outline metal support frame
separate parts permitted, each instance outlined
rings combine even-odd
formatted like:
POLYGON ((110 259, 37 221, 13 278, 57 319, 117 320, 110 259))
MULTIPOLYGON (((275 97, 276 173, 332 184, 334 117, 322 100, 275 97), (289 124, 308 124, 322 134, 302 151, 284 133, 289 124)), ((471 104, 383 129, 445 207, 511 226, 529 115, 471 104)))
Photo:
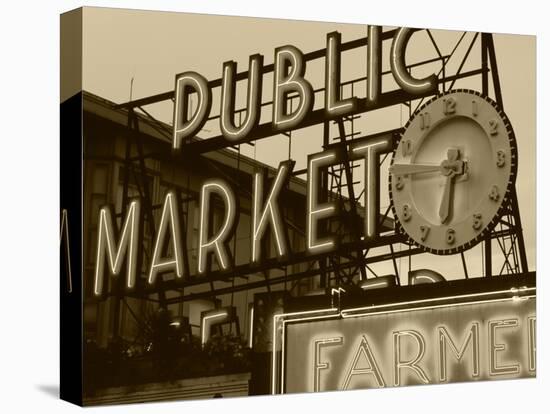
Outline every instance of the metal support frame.
MULTIPOLYGON (((499 246, 504 259, 504 262, 498 274, 503 274, 505 269, 510 273, 526 273, 529 271, 519 209, 516 190, 514 186, 511 192, 509 200, 508 215, 510 219, 509 227, 512 233, 509 237, 511 244, 510 248, 506 248, 506 238, 497 238, 497 242, 499 246), (521 268, 505 265, 509 264, 508 257, 512 251, 515 255, 518 250, 521 268)), ((489 96, 490 92, 489 73, 491 74, 491 78, 494 94, 494 98, 500 108, 504 108, 496 55, 493 37, 491 33, 481 33, 481 64, 482 74, 481 85, 483 94, 489 96)), ((493 276, 493 238, 490 233, 484 241, 484 276, 493 276)))
MULTIPOLYGON (((368 264, 391 260, 396 275, 399 281, 397 258, 424 253, 420 249, 410 245, 403 236, 394 231, 390 234, 381 236, 376 243, 365 243, 359 234, 357 206, 361 193, 356 197, 353 187, 353 163, 345 158, 338 174, 322 173, 321 185, 327 197, 343 197, 342 190, 347 187, 346 201, 349 206, 349 221, 341 230, 352 231, 352 241, 341 246, 335 253, 314 256, 300 253, 292 256, 283 266, 276 260, 268 260, 258 267, 236 266, 233 272, 233 278, 244 277, 247 282, 220 287, 218 283, 227 283, 227 276, 215 271, 200 279, 160 281, 156 286, 142 288, 130 295, 117 288, 111 293, 118 297, 133 296, 149 300, 154 293, 158 294, 159 306, 205 297, 210 298, 245 290, 264 288, 270 291, 276 285, 305 278, 319 276, 320 286, 329 291, 332 286, 342 283, 352 283, 357 274, 362 279, 367 278, 368 264), (200 292, 183 294, 183 288, 205 284, 211 288, 200 292), (291 273, 287 267, 297 263, 309 263, 308 270, 291 273), (387 246, 388 253, 369 256, 369 248, 387 246), (180 290, 182 295, 167 300, 165 294, 166 290, 180 290), (263 274, 263 279, 250 282, 249 277, 252 273, 263 274), (394 250, 394 243, 406 247, 400 251, 394 250), (342 184, 344 175, 346 184, 342 184), (279 276, 270 274, 279 272, 279 276)), ((483 33, 475 35, 455 74, 450 74, 446 66, 464 37, 463 35, 449 56, 442 54, 431 33, 427 31, 438 57, 410 65, 411 67, 434 61, 441 61, 442 65, 438 82, 443 90, 452 87, 457 80, 480 76, 482 92, 488 95, 491 81, 497 103, 502 104, 502 96, 493 39, 491 34, 483 33), (480 39, 481 45, 481 67, 465 72, 461 71, 474 45, 480 39)), ((128 191, 131 171, 135 172, 134 160, 138 161, 139 180, 142 188, 149 229, 154 234, 153 206, 148 188, 143 150, 137 117, 133 108, 139 108, 150 118, 153 117, 141 107, 174 98, 173 91, 119 105, 119 108, 128 110, 128 127, 129 131, 126 152, 122 213, 124 214, 128 200, 128 191), (131 149, 134 140, 140 156, 133 158, 131 149)), ((515 188, 511 195, 508 221, 499 229, 494 229, 484 242, 484 274, 489 277, 492 273, 493 239, 500 246, 505 258, 503 269, 509 272, 529 272, 515 188), (512 264, 517 256, 521 267, 512 264)), ((301 128, 324 123, 323 148, 343 147, 345 153, 356 132, 353 128, 353 117, 375 108, 366 104, 366 99, 358 99, 357 110, 345 119, 328 119, 323 109, 313 110, 299 127, 301 128), (337 121, 339 132, 339 142, 330 142, 330 121, 337 121), (350 120, 352 127, 351 134, 346 134, 344 122, 350 120)), ((203 140, 194 140, 184 145, 181 157, 232 147, 221 135, 203 140)), ((423 97, 413 96, 401 90, 384 92, 376 107, 380 108, 406 103, 411 111, 413 101, 423 97)), ((269 122, 257 127, 248 142, 278 135, 269 122)), ((367 37, 342 43, 342 51, 366 46, 367 37)), ((325 48, 304 55, 306 61, 323 58, 325 54, 325 48)), ((236 81, 247 80, 248 74, 245 70, 236 75, 236 81)), ((461 255, 465 279, 470 277, 464 256, 461 255)), ((341 83, 346 86, 365 81, 365 77, 341 83)), ((395 32, 391 30, 383 33, 383 40, 390 40, 395 32)), ((210 87, 221 87, 221 78, 209 82, 210 87)), ((263 67, 262 73, 269 73, 274 70, 272 64, 263 67)), ((402 130, 398 129, 385 132, 398 135, 402 130)), ((155 124, 156 128, 164 130, 163 124, 155 124)), ((296 171, 294 175, 304 174, 304 170, 296 171)), ((273 103, 263 102, 262 107, 273 103)), ((388 216, 389 208, 382 219, 388 216)), ((321 89, 315 92, 325 92, 321 89)))

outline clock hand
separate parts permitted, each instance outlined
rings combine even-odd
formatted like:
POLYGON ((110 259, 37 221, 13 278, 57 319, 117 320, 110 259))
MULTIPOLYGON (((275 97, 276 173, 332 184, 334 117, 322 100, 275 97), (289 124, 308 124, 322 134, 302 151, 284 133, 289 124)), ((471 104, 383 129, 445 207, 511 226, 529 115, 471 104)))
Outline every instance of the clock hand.
POLYGON ((454 147, 447 150, 447 159, 443 161, 441 165, 442 169, 442 173, 446 176, 446 180, 443 194, 440 206, 439 213, 441 223, 445 223, 449 217, 451 204, 451 191, 454 186, 454 177, 457 175, 463 174, 464 170, 464 161, 459 161, 460 151, 454 147))
POLYGON ((446 180, 443 195, 440 206, 439 213, 440 219, 443 224, 448 218, 450 214, 450 206, 451 190, 453 186, 454 180, 454 174, 450 174, 446 176, 446 180))
POLYGON ((420 173, 436 172, 441 171, 441 166, 432 164, 393 164, 390 168, 390 173, 397 175, 417 174, 420 173))

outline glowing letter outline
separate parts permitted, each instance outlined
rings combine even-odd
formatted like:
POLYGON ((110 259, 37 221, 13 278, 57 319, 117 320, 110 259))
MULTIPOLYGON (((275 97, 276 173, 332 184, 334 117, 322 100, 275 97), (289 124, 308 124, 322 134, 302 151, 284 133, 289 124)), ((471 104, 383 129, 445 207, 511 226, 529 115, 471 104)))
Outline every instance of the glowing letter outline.
POLYGON ((68 214, 67 209, 62 209, 61 225, 60 236, 60 244, 63 245, 63 241, 65 241, 65 255, 66 261, 67 283, 67 289, 68 293, 72 293, 72 273, 70 255, 69 227, 68 214))
POLYGON ((379 185, 379 174, 380 176, 378 157, 381 152, 392 150, 392 141, 387 136, 373 141, 364 143, 358 142, 351 147, 351 151, 354 157, 363 156, 365 163, 365 182, 364 199, 365 209, 364 234, 365 240, 373 240, 378 234, 378 213, 380 208, 379 185))
POLYGON ((429 94, 437 92, 437 76, 434 74, 422 79, 416 79, 409 74, 405 61, 405 52, 408 42, 414 31, 412 28, 402 28, 397 29, 392 42, 390 56, 390 60, 391 70, 395 80, 401 88, 405 91, 415 95, 429 94))
POLYGON ((480 373, 479 342, 479 323, 473 323, 463 343, 459 351, 445 326, 438 326, 439 354, 439 376, 440 382, 447 382, 447 343, 457 360, 461 361, 466 351, 467 346, 472 342, 472 377, 478 377, 480 373))
POLYGON ((223 68, 221 95, 220 128, 223 135, 227 140, 236 142, 245 138, 258 123, 260 118, 262 83, 263 56, 259 54, 250 55, 248 73, 247 100, 247 106, 246 115, 244 119, 238 127, 235 126, 235 107, 236 85, 235 76, 237 69, 237 63, 233 61, 225 62, 223 68))
POLYGON ((208 341, 210 337, 210 328, 215 325, 214 321, 217 320, 217 323, 221 323, 227 319, 229 315, 227 310, 222 310, 218 312, 205 315, 201 320, 201 345, 204 346, 208 341))
POLYGON ((183 261, 181 235, 180 224, 178 210, 178 203, 176 194, 172 192, 168 192, 165 197, 162 213, 153 252, 148 279, 149 284, 155 283, 158 274, 172 270, 175 264, 175 273, 178 278, 183 278, 183 261), (164 244, 168 230, 170 229, 170 237, 174 254, 173 258, 167 258, 161 259, 159 256, 168 248, 164 244))
POLYGON ((381 74, 382 70, 381 59, 382 42, 381 37, 382 31, 382 27, 369 25, 368 30, 367 57, 367 105, 371 105, 373 106, 377 104, 381 91, 381 74))
POLYGON ((498 366, 497 353, 506 350, 505 344, 500 343, 496 343, 496 337, 497 329, 510 328, 518 327, 518 319, 506 319, 504 320, 492 320, 488 322, 488 335, 489 367, 489 376, 505 375, 518 374, 520 371, 520 366, 519 362, 515 364, 503 365, 498 366))
POLYGON ((279 131, 291 129, 300 123, 311 110, 314 104, 314 95, 312 86, 304 77, 306 69, 306 65, 301 51, 297 48, 290 45, 276 48, 275 51, 273 94, 273 116, 272 120, 274 129, 279 131), (287 95, 290 91, 298 93, 301 102, 291 115, 286 113, 287 95), (290 73, 286 74, 289 66, 291 68, 290 73))
POLYGON ((308 156, 307 181, 307 223, 306 230, 308 251, 318 253, 329 251, 335 248, 338 241, 333 237, 328 236, 321 240, 317 239, 318 221, 336 214, 337 210, 336 204, 333 202, 318 204, 319 176, 319 168, 338 163, 338 157, 336 151, 331 150, 308 156))
POLYGON ((182 142, 188 137, 196 135, 202 128, 206 122, 211 109, 212 101, 212 93, 207 81, 201 74, 194 72, 185 72, 176 76, 175 87, 175 99, 173 117, 173 148, 177 149, 181 148, 182 142), (188 102, 190 94, 189 89, 192 88, 198 94, 198 102, 197 107, 191 119, 187 119, 189 106, 188 102))
POLYGON ((219 266, 222 271, 230 269, 233 264, 233 259, 230 252, 228 244, 228 239, 232 234, 238 220, 238 207, 237 200, 233 191, 227 183, 220 179, 212 179, 205 182, 201 188, 199 242, 199 247, 198 270, 199 274, 203 274, 206 270, 208 256, 211 251, 215 254, 219 266), (216 194, 223 200, 225 207, 225 220, 221 228, 215 236, 210 240, 208 240, 211 199, 211 194, 216 194))
POLYGON ((316 392, 320 391, 320 378, 321 370, 325 370, 330 368, 330 364, 327 362, 323 362, 320 360, 321 356, 321 348, 343 344, 343 337, 339 336, 341 337, 337 337, 315 340, 313 345, 314 353, 314 358, 313 387, 313 391, 316 392))
POLYGON ((421 367, 417 364, 423 357, 425 353, 425 340, 419 332, 412 330, 405 330, 403 331, 399 331, 393 332, 394 352, 394 386, 401 386, 401 377, 400 370, 403 368, 408 368, 415 372, 424 384, 429 384, 429 378, 421 367), (401 336, 408 336, 413 338, 417 342, 418 350, 416 357, 409 361, 401 361, 401 336))
POLYGON ((261 258, 261 242, 266 232, 268 225, 271 224, 272 233, 273 233, 277 247, 277 253, 280 259, 288 255, 289 247, 288 236, 282 219, 281 210, 279 199, 280 192, 288 185, 295 162, 288 160, 280 163, 277 173, 263 207, 263 212, 260 206, 263 201, 264 183, 266 174, 263 172, 258 172, 254 174, 253 200, 251 225, 252 245, 251 261, 255 263, 259 262, 261 258))
POLYGON ((527 318, 528 322, 528 361, 529 371, 533 372, 536 371, 536 318, 535 316, 527 318))
POLYGON ((131 289, 134 287, 136 280, 139 232, 140 228, 140 204, 139 200, 132 200, 126 213, 126 217, 123 225, 118 246, 116 245, 112 217, 111 208, 107 207, 101 208, 99 214, 98 232, 95 269, 94 276, 94 293, 98 296, 102 294, 105 276, 104 271, 105 251, 107 248, 107 259, 109 266, 110 273, 115 276, 119 274, 121 270, 123 261, 123 251, 127 251, 127 287, 131 289), (115 245, 116 253, 112 252, 115 245))
POLYGON ((368 340, 366 336, 362 334, 361 340, 354 357, 348 368, 347 373, 341 387, 342 391, 348 389, 351 380, 354 375, 362 375, 369 374, 373 375, 379 388, 385 387, 386 384, 368 340), (365 357, 369 364, 369 368, 356 368, 362 354, 365 357))
POLYGON ((340 53, 341 39, 341 34, 336 31, 327 34, 327 40, 325 64, 325 108, 326 114, 330 117, 334 117, 343 116, 355 110, 357 106, 357 97, 341 99, 341 87, 340 83, 341 71, 340 53))

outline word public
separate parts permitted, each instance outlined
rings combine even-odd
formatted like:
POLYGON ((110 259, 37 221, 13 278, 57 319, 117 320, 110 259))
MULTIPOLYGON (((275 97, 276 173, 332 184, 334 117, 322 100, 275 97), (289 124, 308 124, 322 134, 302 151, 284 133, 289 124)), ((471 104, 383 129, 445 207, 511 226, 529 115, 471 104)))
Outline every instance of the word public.
MULTIPOLYGON (((312 85, 306 78, 306 61, 302 52, 294 46, 288 45, 274 49, 273 81, 272 128, 274 133, 298 128, 313 108, 315 96, 312 85), (287 103, 289 95, 298 98, 299 102, 290 112, 287 103)), ((262 55, 256 54, 249 57, 246 113, 239 126, 235 125, 235 104, 237 63, 233 61, 224 62, 222 70, 219 126, 223 137, 232 143, 244 141, 259 124, 262 101, 262 91, 264 67, 264 59, 262 55)), ((194 137, 202 128, 210 115, 212 104, 212 91, 207 79, 197 72, 190 71, 176 75, 175 88, 175 100, 173 122, 173 148, 180 149, 188 138, 194 137), (190 97, 195 94, 198 101, 195 110, 190 115, 190 97)), ((324 109, 327 119, 344 116, 357 110, 360 102, 357 97, 340 98, 341 46, 341 35, 337 31, 327 34, 325 62, 324 109)), ((409 73, 405 61, 405 54, 408 42, 415 30, 408 28, 399 28, 394 32, 390 53, 390 65, 392 75, 399 87, 412 95, 424 95, 437 92, 437 76, 433 74, 421 79, 415 78, 409 73)), ((378 103, 382 89, 382 28, 378 26, 368 26, 368 33, 366 53, 366 91, 365 108, 373 108, 378 103)))
MULTIPOLYGON (((198 275, 209 272, 208 262, 214 257, 220 271, 228 271, 234 266, 228 243, 233 235, 238 219, 238 201, 230 185, 221 178, 204 181, 200 193, 200 214, 198 252, 198 275), (213 233, 210 221, 212 199, 215 195, 223 201, 224 213, 221 227, 213 233)), ((111 275, 120 275, 126 262, 126 284, 129 289, 135 286, 138 266, 141 213, 140 199, 130 201, 120 231, 113 226, 113 213, 110 207, 102 207, 99 212, 94 291, 96 295, 102 295, 107 266, 111 275)), ((297 128, 314 106, 313 88, 305 77, 306 65, 303 53, 296 47, 289 45, 275 49, 273 72, 273 100, 272 125, 275 132, 297 128), (299 97, 299 104, 289 112, 287 101, 289 94, 299 97)), ((285 259, 290 253, 289 242, 279 203, 279 195, 289 182, 294 165, 293 160, 280 163, 270 189, 265 189, 266 178, 263 172, 255 173, 252 186, 251 263, 259 263, 262 258, 262 241, 270 229, 278 258, 285 259)), ((223 64, 221 83, 220 128, 224 138, 233 143, 245 140, 258 124, 260 119, 263 66, 263 55, 251 55, 249 63, 246 113, 240 125, 235 125, 236 62, 230 61, 223 64)), ((175 89, 173 149, 182 149, 185 141, 199 132, 210 115, 212 94, 208 81, 197 72, 186 72, 176 76, 175 89), (199 98, 195 109, 190 115, 190 98, 193 93, 199 98)), ((322 168, 342 162, 340 151, 332 149, 308 156, 307 172, 306 245, 308 252, 317 254, 331 251, 337 248, 338 240, 333 236, 320 237, 318 232, 319 221, 338 214, 335 202, 319 202, 318 192, 322 168)), ((176 196, 175 192, 168 192, 165 197, 160 221, 148 270, 148 284, 154 284, 159 274, 172 271, 178 278, 184 278, 182 240, 176 196), (173 252, 171 256, 165 256, 170 244, 173 252)), ((356 140, 349 149, 348 159, 365 159, 364 224, 365 241, 377 237, 378 165, 373 161, 381 153, 392 151, 391 138, 383 137, 373 141, 356 140)), ((337 31, 327 34, 325 65, 325 111, 327 118, 343 116, 356 110, 361 101, 356 97, 340 99, 340 60, 341 36, 337 31)), ((403 90, 414 95, 424 95, 437 91, 437 76, 433 74, 423 79, 417 79, 408 72, 405 62, 405 50, 414 29, 400 28, 395 31, 392 41, 390 56, 391 71, 396 82, 403 90)), ((368 26, 367 51, 367 87, 366 106, 375 106, 381 95, 382 28, 378 26, 368 26)))

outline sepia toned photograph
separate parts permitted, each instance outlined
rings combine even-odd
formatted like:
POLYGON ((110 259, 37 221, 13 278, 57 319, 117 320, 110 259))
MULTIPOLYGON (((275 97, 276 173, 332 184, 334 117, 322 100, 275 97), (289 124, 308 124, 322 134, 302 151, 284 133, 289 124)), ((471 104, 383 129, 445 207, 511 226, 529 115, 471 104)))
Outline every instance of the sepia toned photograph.
POLYGON ((83 7, 60 15, 60 96, 60 213, 61 399, 85 406, 370 389, 483 381, 531 379, 537 376, 536 254, 536 37, 525 35, 363 24, 336 23, 121 9, 83 7))

